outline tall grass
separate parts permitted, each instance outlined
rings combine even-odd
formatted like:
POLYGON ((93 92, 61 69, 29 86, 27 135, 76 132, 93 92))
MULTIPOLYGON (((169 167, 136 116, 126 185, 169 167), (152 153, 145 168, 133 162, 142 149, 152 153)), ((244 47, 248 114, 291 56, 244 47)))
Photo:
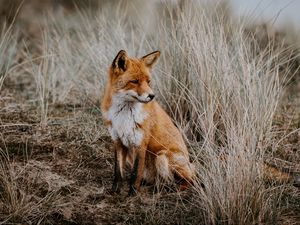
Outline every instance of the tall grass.
MULTIPOLYGON (((252 35, 245 35, 243 24, 233 23, 222 5, 208 7, 199 3, 182 2, 178 7, 166 4, 160 4, 155 14, 158 19, 147 17, 150 21, 147 28, 139 21, 131 18, 132 10, 137 10, 129 0, 118 5, 107 4, 95 14, 91 15, 78 11, 78 17, 71 16, 66 19, 50 19, 43 45, 44 53, 47 61, 45 74, 50 77, 44 85, 45 78, 42 64, 35 72, 38 90, 42 100, 56 102, 74 102, 79 99, 91 99, 95 103, 102 94, 106 79, 108 67, 118 50, 125 49, 132 55, 140 56, 153 50, 161 50, 162 54, 160 63, 153 73, 157 89, 160 94, 160 100, 185 135, 190 147, 194 162, 197 166, 198 182, 194 189, 194 204, 204 224, 275 224, 282 209, 279 203, 284 186, 267 186, 264 181, 262 168, 267 149, 273 140, 272 123, 282 90, 282 81, 279 77, 279 69, 287 62, 280 58, 281 52, 274 51, 271 45, 257 53, 252 35)), ((40 101, 43 106, 46 102, 40 101)))
POLYGON ((198 5, 186 3, 176 14, 179 19, 171 26, 165 27, 163 35, 166 56, 161 71, 165 76, 160 83, 160 92, 168 109, 176 120, 186 133, 195 154, 195 161, 200 164, 198 168, 199 184, 196 188, 195 199, 198 199, 199 210, 203 212, 205 224, 249 224, 268 223, 272 224, 280 213, 279 200, 282 189, 278 187, 268 187, 264 184, 262 167, 264 158, 267 148, 273 140, 272 127, 272 121, 283 87, 279 77, 279 68, 287 61, 280 61, 281 52, 274 52, 269 45, 256 56, 252 43, 256 41, 243 33, 243 25, 237 25, 228 20, 226 12, 216 8, 212 11, 198 5))
POLYGON ((0 35, 0 92, 5 79, 8 74, 11 67, 15 61, 15 57, 17 49, 17 33, 12 31, 12 26, 8 26, 5 22, 4 24, 1 28, 0 35))
MULTIPOLYGON (((70 15, 66 18, 62 15, 56 16, 52 14, 48 15, 48 22, 45 28, 44 36, 41 48, 42 54, 47 56, 47 62, 54 65, 53 69, 46 72, 49 79, 45 87, 49 92, 49 100, 51 103, 62 102, 67 102, 72 103, 87 98, 95 103, 102 94, 106 81, 108 66, 115 55, 120 49, 127 49, 131 55, 140 55, 145 53, 151 48, 146 38, 145 29, 143 31, 140 23, 135 23, 135 18, 139 18, 145 22, 145 18, 141 13, 137 13, 135 3, 140 1, 123 1, 119 3, 104 4, 94 15, 87 11, 79 11, 74 15, 70 15), (129 11, 134 14, 134 18, 129 15, 127 14, 129 11), (144 48, 145 45, 149 45, 146 51, 144 48), (115 18, 110 20, 109 18, 115 18)), ((32 71, 32 76, 40 77, 36 71, 32 71)), ((145 5, 146 9, 151 8, 147 2, 145 5)), ((150 22, 145 23, 150 26, 150 22)), ((42 88, 39 92, 43 92, 42 88)))

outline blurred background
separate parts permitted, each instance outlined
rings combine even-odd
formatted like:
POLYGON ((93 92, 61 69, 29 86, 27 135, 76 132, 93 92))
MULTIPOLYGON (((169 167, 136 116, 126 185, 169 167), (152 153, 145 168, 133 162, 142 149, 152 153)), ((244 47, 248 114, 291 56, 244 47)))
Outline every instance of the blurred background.
POLYGON ((244 0, 230 0, 231 6, 235 15, 238 16, 245 16, 249 18, 249 22, 261 22, 263 21, 272 23, 280 28, 284 28, 284 26, 292 26, 298 29, 300 28, 300 17, 299 13, 300 7, 300 1, 294 0, 254 0, 250 1, 244 0))
MULTIPOLYGON (((299 32, 300 26, 300 17, 299 13, 300 7, 300 1, 294 0, 254 0, 250 1, 246 0, 224 0, 230 8, 232 15, 238 18, 245 18, 248 23, 251 24, 264 22, 273 24, 280 29, 286 29, 286 27, 293 28, 299 32)), ((71 13, 77 8, 82 9, 95 10, 106 4, 114 4, 122 1, 114 0, 45 0, 41 1, 37 0, 12 0, 8 1, 4 0, 0 0, 0 9, 1 21, 4 22, 3 18, 9 19, 7 20, 11 22, 16 14, 19 21, 20 20, 25 20, 25 21, 38 19, 45 11, 54 11, 57 13, 62 13, 66 14, 71 13)), ((155 0, 147 1, 125 0, 121 2, 132 2, 137 11, 147 9, 149 9, 165 2, 170 2, 174 4, 181 4, 186 0, 155 0)), ((221 0, 192 0, 195 2, 203 2, 213 4, 221 0)))

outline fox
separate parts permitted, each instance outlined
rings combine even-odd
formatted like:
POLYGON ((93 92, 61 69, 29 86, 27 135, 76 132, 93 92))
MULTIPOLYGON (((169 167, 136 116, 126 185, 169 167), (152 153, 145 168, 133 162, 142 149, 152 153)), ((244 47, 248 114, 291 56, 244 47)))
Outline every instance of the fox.
POLYGON ((104 123, 107 127, 114 144, 114 176, 112 190, 115 193, 120 193, 126 164, 130 167, 129 189, 128 196, 136 195, 140 190, 142 181, 153 184, 157 176, 167 182, 178 181, 181 189, 185 189, 192 183, 195 176, 194 166, 190 161, 189 154, 182 135, 170 117, 155 99, 155 94, 151 87, 151 72, 160 55, 160 51, 155 51, 140 58, 130 58, 125 50, 121 50, 114 59, 109 68, 108 75, 108 79, 101 105, 101 109, 104 119, 104 123))

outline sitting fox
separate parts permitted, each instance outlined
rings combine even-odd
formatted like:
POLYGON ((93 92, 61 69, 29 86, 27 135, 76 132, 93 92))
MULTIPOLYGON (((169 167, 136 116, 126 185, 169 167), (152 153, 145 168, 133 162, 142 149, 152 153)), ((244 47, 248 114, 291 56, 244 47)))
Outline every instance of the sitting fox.
POLYGON ((160 55, 159 51, 153 52, 141 58, 129 58, 125 51, 121 50, 117 55, 109 69, 109 76, 104 96, 101 107, 105 123, 108 127, 111 136, 114 142, 115 154, 115 161, 114 178, 112 192, 120 192, 121 185, 124 174, 125 164, 128 163, 131 168, 131 175, 129 185, 129 195, 134 195, 139 191, 142 179, 152 184, 157 176, 166 181, 172 181, 174 177, 179 178, 181 184, 181 188, 185 188, 193 180, 194 174, 194 166, 190 163, 188 151, 181 134, 170 118, 157 101, 154 100, 155 95, 151 87, 151 77, 150 72, 160 55))

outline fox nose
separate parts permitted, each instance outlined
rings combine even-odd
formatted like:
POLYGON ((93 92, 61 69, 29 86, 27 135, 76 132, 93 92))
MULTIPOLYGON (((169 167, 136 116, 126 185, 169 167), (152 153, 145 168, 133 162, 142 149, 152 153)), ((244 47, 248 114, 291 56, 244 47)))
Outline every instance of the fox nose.
POLYGON ((153 100, 155 96, 154 94, 150 94, 147 96, 151 99, 149 100, 153 100))

